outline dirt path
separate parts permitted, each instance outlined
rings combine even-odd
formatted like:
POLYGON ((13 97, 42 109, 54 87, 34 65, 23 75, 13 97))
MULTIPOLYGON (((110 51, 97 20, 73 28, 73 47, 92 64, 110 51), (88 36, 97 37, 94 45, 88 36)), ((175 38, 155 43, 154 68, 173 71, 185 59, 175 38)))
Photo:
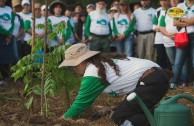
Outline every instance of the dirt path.
MULTIPOLYGON (((22 87, 17 85, 17 84, 12 83, 5 86, 0 86, 0 126, 83 126, 116 126, 109 118, 109 113, 110 111, 102 115, 98 114, 97 115, 97 111, 105 107, 112 107, 116 106, 122 101, 122 97, 110 97, 112 96, 102 94, 95 102, 91 108, 86 112, 84 114, 81 118, 86 120, 84 122, 80 123, 70 122, 64 121, 59 119, 67 109, 66 107, 64 95, 58 96, 54 98, 51 98, 47 101, 50 103, 48 115, 49 115, 49 118, 45 118, 41 116, 38 115, 40 107, 40 102, 38 96, 36 99, 33 105, 33 109, 29 111, 24 108, 24 104, 28 100, 22 96, 22 87)), ((167 93, 166 97, 172 96, 173 95, 182 93, 190 95, 194 97, 194 87, 189 87, 179 88, 175 90, 171 90, 167 93)), ((181 103, 186 105, 190 107, 192 111, 193 117, 193 121, 194 119, 194 105, 189 102, 186 100, 180 100, 181 103)), ((76 92, 71 95, 71 96, 72 101, 75 97, 77 92, 76 92)), ((105 108, 106 111, 109 108, 105 108)), ((194 122, 193 125, 194 126, 194 122)))

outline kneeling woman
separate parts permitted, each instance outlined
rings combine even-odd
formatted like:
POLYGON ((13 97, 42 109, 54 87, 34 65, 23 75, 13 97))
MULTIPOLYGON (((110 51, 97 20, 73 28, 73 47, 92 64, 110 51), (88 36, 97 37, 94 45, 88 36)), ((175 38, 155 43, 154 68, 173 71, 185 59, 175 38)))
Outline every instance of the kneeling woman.
MULTIPOLYGON (((157 64, 151 61, 142 59, 132 58, 113 58, 101 55, 99 51, 92 51, 88 50, 85 44, 77 44, 73 45, 65 51, 65 60, 61 63, 59 67, 67 66, 72 67, 75 72, 80 75, 83 76, 81 84, 80 90, 75 100, 72 105, 69 109, 64 115, 64 119, 70 118, 75 119, 91 106, 95 100, 102 92, 107 93, 114 96, 118 96, 130 94, 131 92, 135 92, 141 97, 143 101, 149 109, 152 109, 161 99, 167 92, 169 83, 169 79, 167 75, 161 69, 157 64)), ((136 102, 129 102, 125 99, 115 110, 112 116, 113 121, 118 125, 122 124, 126 121, 131 123, 136 126, 144 125, 147 121, 145 116, 136 102)))

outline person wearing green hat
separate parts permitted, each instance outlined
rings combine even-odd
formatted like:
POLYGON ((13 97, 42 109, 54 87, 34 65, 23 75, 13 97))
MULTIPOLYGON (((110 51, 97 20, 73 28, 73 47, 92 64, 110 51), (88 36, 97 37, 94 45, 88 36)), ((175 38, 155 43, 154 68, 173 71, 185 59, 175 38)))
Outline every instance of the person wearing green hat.
POLYGON ((92 50, 105 52, 109 52, 110 50, 109 36, 111 35, 110 24, 110 20, 109 16, 106 12, 106 5, 107 7, 105 0, 98 0, 94 3, 96 3, 96 10, 93 11, 89 13, 86 20, 85 29, 85 34, 89 41, 89 48, 92 50))
POLYGON ((52 28, 52 30, 55 30, 54 27, 56 24, 63 23, 64 25, 64 29, 65 33, 63 35, 62 30, 57 36, 55 36, 54 40, 49 41, 49 47, 51 47, 51 48, 55 46, 63 45, 65 40, 66 42, 69 38, 71 34, 71 24, 69 20, 66 16, 63 16, 64 12, 66 8, 65 3, 60 0, 55 0, 51 2, 50 7, 50 13, 53 15, 48 17, 48 21, 51 22, 52 28), (63 37, 61 36, 64 36, 65 39, 63 41, 63 37))

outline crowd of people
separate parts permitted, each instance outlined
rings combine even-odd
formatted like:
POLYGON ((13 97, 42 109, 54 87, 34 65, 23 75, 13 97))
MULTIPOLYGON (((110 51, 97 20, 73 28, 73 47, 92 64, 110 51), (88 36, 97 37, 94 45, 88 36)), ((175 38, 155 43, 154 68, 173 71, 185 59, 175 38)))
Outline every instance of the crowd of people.
MULTIPOLYGON (((193 14, 194 8, 192 5, 194 4, 194 0, 187 0, 183 1, 175 0, 160 0, 160 8, 155 9, 150 6, 151 0, 141 0, 133 5, 126 0, 114 0, 111 5, 110 9, 108 10, 106 0, 96 0, 94 3, 88 4, 85 8, 81 3, 69 4, 59 0, 53 0, 48 7, 48 20, 52 25, 52 30, 55 30, 54 25, 63 22, 64 24, 64 33, 60 33, 52 40, 48 40, 47 44, 52 50, 55 46, 59 46, 63 44, 68 44, 72 45, 76 43, 85 43, 90 50, 99 51, 106 53, 111 52, 117 52, 121 54, 124 54, 129 57, 136 57, 144 59, 148 59, 156 62, 163 68, 170 69, 174 73, 174 77, 171 80, 170 88, 174 88, 181 85, 185 86, 190 82, 189 78, 194 69, 194 12, 193 14), (189 42, 188 46, 184 48, 175 48, 174 40, 173 39, 175 34, 179 32, 178 28, 182 27, 181 31, 184 31, 186 26, 189 42), (174 19, 168 16, 167 12, 170 7, 178 7, 186 12, 186 15, 180 19, 174 19)), ((1 84, 4 79, 9 77, 9 72, 10 66, 16 63, 21 58, 31 53, 31 48, 29 41, 32 37, 32 21, 31 4, 29 0, 12 0, 12 7, 5 6, 6 0, 0 0, 0 48, 1 84)), ((35 12, 35 19, 36 25, 45 23, 46 6, 36 2, 34 6, 35 12)), ((36 28, 35 31, 35 36, 40 39, 43 39, 45 35, 44 30, 36 28)))

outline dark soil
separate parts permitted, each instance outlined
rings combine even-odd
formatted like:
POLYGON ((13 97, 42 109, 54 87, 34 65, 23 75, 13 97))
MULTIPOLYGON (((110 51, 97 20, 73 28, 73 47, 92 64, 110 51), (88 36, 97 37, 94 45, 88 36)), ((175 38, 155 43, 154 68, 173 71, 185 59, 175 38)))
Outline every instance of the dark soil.
MULTIPOLYGON (((60 118, 64 113, 67 109, 65 101, 65 96, 63 95, 57 96, 53 98, 49 98, 48 102, 49 104, 48 118, 43 117, 45 116, 40 116, 40 98, 36 96, 33 106, 30 110, 25 110, 24 105, 28 99, 23 97, 22 92, 23 86, 17 83, 12 83, 14 82, 10 81, 4 85, 0 85, 0 126, 116 126, 109 118, 110 111, 109 110, 115 106, 116 106, 121 102, 123 97, 115 97, 117 98, 107 95, 103 94, 99 97, 98 98, 90 109, 83 114, 80 118, 85 120, 81 122, 71 121, 65 121, 60 119, 60 118)), ((188 87, 184 87, 178 88, 175 90, 169 90, 166 96, 164 97, 167 97, 178 94, 186 94, 190 95, 194 97, 194 87, 190 86, 188 87)), ((194 106, 192 103, 182 99, 182 100, 179 101, 180 103, 186 105, 191 109, 192 113, 193 121, 194 119, 194 106)), ((71 94, 71 100, 73 101, 77 93, 76 90, 75 92, 71 94)), ((194 122, 193 125, 194 126, 194 122)))

